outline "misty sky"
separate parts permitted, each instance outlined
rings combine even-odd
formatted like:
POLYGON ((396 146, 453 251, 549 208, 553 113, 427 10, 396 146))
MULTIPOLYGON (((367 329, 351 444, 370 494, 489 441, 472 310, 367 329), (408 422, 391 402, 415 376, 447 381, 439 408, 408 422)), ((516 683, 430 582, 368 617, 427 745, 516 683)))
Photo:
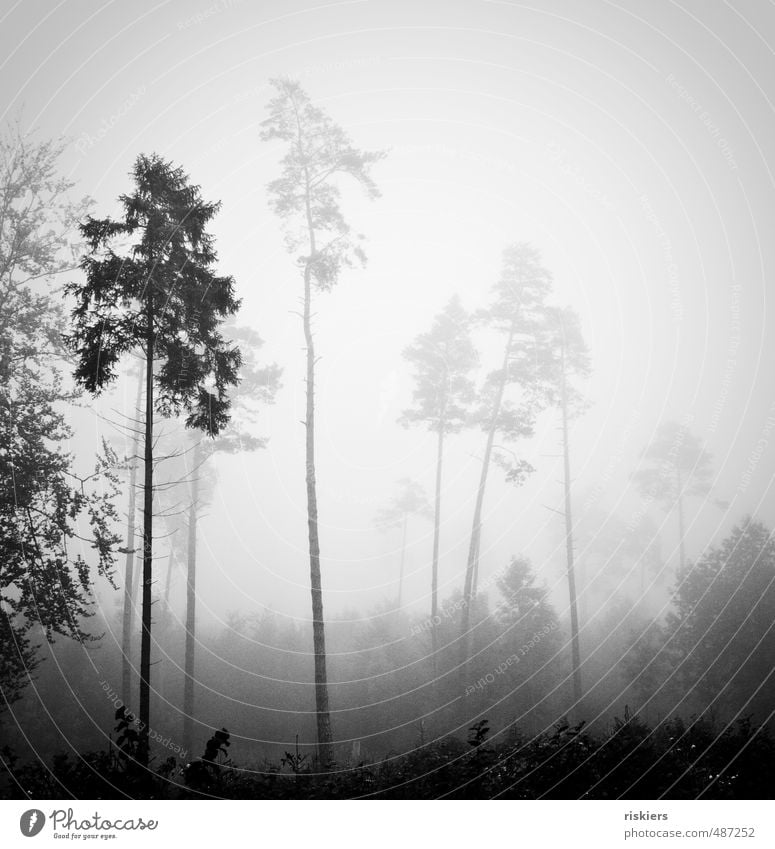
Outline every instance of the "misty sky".
MULTIPOLYGON (((345 192, 345 214, 367 238, 368 266, 345 274, 335 292, 317 297, 319 501, 327 612, 367 611, 395 593, 399 536, 379 534, 372 521, 400 478, 411 476, 433 491, 434 435, 395 424, 413 389, 401 352, 457 291, 468 309, 485 306, 507 243, 532 241, 555 276, 556 301, 577 309, 591 350, 590 409, 573 424, 572 447, 578 513, 615 510, 626 523, 641 505, 628 480, 639 452, 666 418, 687 423, 712 452, 718 477, 709 499, 689 502, 688 553, 693 557, 748 512, 771 523, 775 508, 771 483, 775 454, 775 395, 771 367, 775 352, 768 284, 775 261, 773 186, 774 8, 771 4, 734 2, 483 2, 472 0, 315 3, 218 0, 211 3, 2 3, 3 120, 18 116, 45 136, 68 135, 67 174, 96 201, 95 215, 114 214, 136 154, 155 151, 183 166, 207 199, 221 199, 224 207, 213 223, 221 271, 235 276, 244 305, 240 318, 265 338, 264 357, 283 366, 283 389, 256 432, 271 438, 267 449, 253 455, 217 458, 219 489, 201 528, 200 610, 204 617, 265 607, 304 618, 309 605, 303 453, 304 357, 298 306, 300 279, 266 199, 265 185, 277 175, 281 147, 258 140, 273 77, 294 76, 362 148, 389 151, 373 172, 383 197, 372 203, 345 192)), ((521 490, 507 486, 494 466, 485 507, 482 584, 515 553, 527 553, 564 614, 563 554, 561 504, 558 417, 547 412, 533 441, 519 448, 538 470, 521 490)), ((468 432, 448 440, 442 535, 441 597, 461 588, 483 435, 468 432)), ((412 527, 407 597, 418 609, 429 607, 431 525, 418 520, 412 527)), ((109 427, 93 414, 80 418, 73 450, 86 457, 109 427)), ((676 520, 654 509, 666 558, 675 566, 676 520)), ((98 409, 130 408, 135 387, 123 381, 98 409)), ((483 351, 486 364, 495 367, 492 346, 483 351)))

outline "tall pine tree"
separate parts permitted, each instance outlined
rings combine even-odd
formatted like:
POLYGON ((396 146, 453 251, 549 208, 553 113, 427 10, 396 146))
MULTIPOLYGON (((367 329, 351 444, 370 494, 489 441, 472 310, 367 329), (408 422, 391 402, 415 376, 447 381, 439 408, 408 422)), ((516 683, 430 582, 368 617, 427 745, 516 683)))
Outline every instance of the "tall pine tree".
POLYGON ((316 360, 312 323, 313 293, 330 291, 337 283, 342 269, 366 261, 359 236, 353 234, 341 211, 339 182, 343 177, 360 185, 371 199, 379 195, 370 173, 372 165, 382 157, 381 153, 365 152, 355 148, 345 131, 323 110, 315 106, 296 81, 281 79, 272 81, 277 94, 269 103, 269 117, 262 123, 262 140, 279 140, 286 146, 281 176, 268 185, 271 206, 287 227, 287 247, 297 258, 303 280, 302 317, 306 349, 306 476, 308 530, 314 654, 318 757, 322 769, 333 763, 333 735, 331 726, 327 675, 315 456, 315 370, 316 360))
MULTIPOLYGON (((551 290, 551 274, 543 267, 538 251, 526 243, 515 243, 504 251, 501 275, 494 287, 492 304, 480 313, 481 322, 502 339, 502 361, 500 367, 489 374, 480 393, 481 402, 473 418, 486 435, 476 499, 466 568, 461 623, 461 650, 465 660, 467 653, 471 602, 476 595, 479 565, 483 507, 489 470, 496 444, 496 435, 504 442, 511 442, 532 436, 536 417, 549 402, 553 362, 548 344, 549 310, 547 299, 551 290)), ((526 461, 517 458, 508 464, 507 479, 515 483, 521 482, 533 469, 526 461)))
POLYGON ((579 710, 583 694, 576 572, 575 568, 572 505, 572 489, 570 455, 570 436, 569 423, 571 418, 583 409, 584 403, 583 397, 574 383, 574 379, 583 378, 589 374, 589 358, 577 314, 570 308, 552 310, 550 314, 550 340, 555 366, 555 403, 560 408, 562 426, 565 534, 571 629, 574 699, 579 710))

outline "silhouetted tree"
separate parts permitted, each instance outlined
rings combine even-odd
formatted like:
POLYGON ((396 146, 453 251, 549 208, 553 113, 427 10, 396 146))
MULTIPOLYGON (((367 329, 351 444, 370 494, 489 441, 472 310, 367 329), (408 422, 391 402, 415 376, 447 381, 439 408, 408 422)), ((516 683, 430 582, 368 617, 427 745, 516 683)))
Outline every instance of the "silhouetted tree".
POLYGON ((153 427, 156 414, 168 417, 186 411, 186 425, 214 436, 229 422, 227 388, 236 384, 241 352, 226 344, 218 328, 222 320, 238 310, 232 277, 216 275, 212 269, 217 258, 211 237, 204 229, 219 209, 219 204, 204 202, 198 187, 191 184, 183 171, 155 154, 138 156, 133 168, 134 192, 119 198, 124 211, 122 220, 87 218, 80 228, 90 250, 80 262, 87 280, 67 287, 78 301, 73 311, 74 330, 66 339, 79 360, 74 376, 88 391, 96 395, 117 376, 116 365, 123 355, 141 349, 145 357, 144 475, 142 630, 140 673, 140 739, 137 756, 141 764, 148 764, 150 696, 151 588, 153 577, 153 427), (113 246, 132 238, 137 239, 125 255, 118 255, 113 246))
POLYGON ((458 296, 453 296, 443 311, 436 317, 430 330, 420 336, 403 353, 404 358, 413 366, 415 379, 414 406, 404 412, 400 420, 404 425, 421 424, 436 434, 436 469, 434 507, 434 529, 431 582, 431 633, 434 670, 437 662, 438 573, 440 538, 442 475, 445 435, 459 431, 467 423, 471 404, 474 398, 474 383, 471 375, 478 363, 478 355, 471 339, 471 317, 463 308, 458 296))
POLYGON ((672 421, 661 424, 651 444, 642 452, 642 466, 633 476, 636 486, 642 494, 660 503, 667 512, 677 507, 679 526, 679 564, 681 568, 686 566, 684 504, 685 497, 705 495, 710 491, 713 474, 710 455, 705 451, 700 440, 685 426, 672 421))
POLYGON ((340 209, 340 178, 350 178, 363 188, 370 199, 379 195, 370 173, 372 165, 382 157, 381 153, 366 152, 356 149, 346 133, 321 109, 315 106, 296 81, 281 79, 272 81, 277 95, 269 102, 269 116, 262 124, 262 141, 280 140, 286 147, 281 176, 268 185, 271 206, 287 226, 289 251, 296 255, 303 279, 303 324, 306 347, 306 479, 315 674, 315 686, 319 761, 324 768, 333 761, 332 736, 326 666, 325 633, 323 610, 315 460, 315 353, 312 324, 312 293, 330 291, 337 283, 342 269, 366 261, 359 237, 353 234, 340 209))

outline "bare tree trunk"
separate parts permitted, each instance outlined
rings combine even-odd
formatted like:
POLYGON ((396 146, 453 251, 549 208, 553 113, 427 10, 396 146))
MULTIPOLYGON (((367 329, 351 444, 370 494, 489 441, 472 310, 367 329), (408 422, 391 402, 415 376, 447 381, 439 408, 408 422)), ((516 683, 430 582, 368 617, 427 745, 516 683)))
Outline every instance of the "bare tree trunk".
POLYGON ((294 101, 297 125, 297 151, 304 170, 304 189, 305 211, 309 245, 309 253, 304 268, 304 289, 303 324, 306 346, 306 479, 310 568, 317 733, 317 758, 320 769, 328 769, 333 763, 333 738, 330 714, 326 662, 325 628, 322 595, 314 446, 314 378, 315 360, 314 343, 311 324, 311 302, 312 264, 317 257, 316 233, 312 210, 311 195, 312 179, 308 169, 302 129, 297 108, 294 101))
MULTIPOLYGON (((132 463, 130 468, 129 483, 125 572, 122 626, 122 700, 126 706, 131 704, 131 637, 134 605, 137 594, 135 587, 135 570, 134 566, 135 552, 137 463, 139 448, 139 434, 136 429, 132 444, 132 463)), ((141 373, 138 379, 136 402, 135 408, 138 412, 138 428, 139 426, 139 412, 142 396, 143 381, 141 373)))
POLYGON ((473 571, 472 579, 471 596, 472 598, 476 598, 478 591, 479 563, 479 556, 481 548, 481 526, 479 535, 477 540, 473 571))
POLYGON ((677 501, 679 525, 679 559, 681 571, 685 568, 686 557, 685 556, 685 542, 684 538, 685 532, 684 509, 683 504, 683 489, 682 478, 679 467, 676 464, 676 471, 678 487, 678 496, 677 501))
POLYGON ((184 671, 183 720, 183 748, 187 751, 192 750, 193 738, 195 655, 196 621, 196 556, 198 505, 198 477, 202 463, 201 442, 197 440, 193 455, 192 463, 193 471, 190 490, 191 500, 188 519, 186 612, 186 625, 184 671))
POLYGON ((315 357, 311 321, 311 270, 309 262, 305 268, 304 314, 303 319, 307 353, 306 394, 306 478, 311 591, 312 603, 316 709, 319 765, 321 769, 326 769, 333 764, 333 739, 330 714, 326 662, 326 652, 319 542, 314 443, 314 377, 315 357))
POLYGON ((405 563, 406 543, 408 519, 408 514, 405 513, 403 517, 401 553, 400 562, 399 576, 396 609, 400 610, 402 606, 402 592, 404 575, 405 563))
POLYGON ((438 422, 436 478, 435 483, 434 530, 432 562, 431 627, 432 656, 434 679, 438 676, 438 635, 437 628, 438 606, 438 567, 439 559, 440 537, 441 496, 443 457, 444 428, 445 423, 443 419, 438 422))
POLYGON ((503 360, 500 383, 497 390, 489 425, 476 500, 472 528, 465 579, 463 603, 461 615, 461 663, 465 663, 468 659, 470 612, 471 603, 474 596, 474 576, 478 569, 483 503, 495 434, 507 380, 507 373, 514 332, 512 327, 509 333, 503 360))
POLYGON ((580 707, 583 696, 581 672, 579 626, 574 561, 570 462, 569 451, 569 444, 567 391, 565 369, 565 354, 563 345, 561 368, 561 396, 564 464, 564 506, 566 538, 567 567, 570 609, 574 698, 577 711, 580 707))
POLYGON ((171 583, 174 560, 174 550, 171 544, 168 555, 167 572, 165 581, 164 598, 164 602, 165 616, 170 608, 170 597, 171 583))
POLYGON ((140 722, 138 756, 140 764, 147 767, 149 755, 150 715, 150 665, 151 643, 151 605, 153 538, 153 383, 154 337, 153 325, 154 316, 152 295, 148 294, 146 313, 147 328, 146 339, 146 391, 144 469, 143 569, 141 655, 140 664, 140 693, 139 718, 140 722))
MULTIPOLYGON (((172 622, 169 599, 170 595, 174 556, 174 550, 171 545, 168 553, 163 600, 163 608, 160 618, 157 622, 157 643, 161 635, 168 636, 172 622)), ((158 664, 157 689, 165 700, 169 694, 168 684, 169 676, 169 660, 166 656, 158 664)))
POLYGON ((132 597, 134 604, 130 612, 130 626, 133 627, 139 607, 138 604, 138 600, 140 600, 140 607, 142 601, 140 592, 142 568, 134 568, 133 573, 132 597))

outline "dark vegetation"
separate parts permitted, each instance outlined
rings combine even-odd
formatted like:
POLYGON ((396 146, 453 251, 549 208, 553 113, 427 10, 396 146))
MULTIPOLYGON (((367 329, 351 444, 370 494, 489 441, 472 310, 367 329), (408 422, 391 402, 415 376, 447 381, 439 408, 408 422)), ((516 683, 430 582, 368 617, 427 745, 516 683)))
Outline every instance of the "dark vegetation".
POLYGON ((225 729, 214 732, 201 757, 184 766, 171 757, 146 771, 128 753, 137 743, 118 742, 109 749, 77 756, 58 755, 50 768, 39 764, 20 766, 5 754, 15 787, 10 794, 13 798, 141 798, 350 799, 455 799, 490 798, 515 799, 771 799, 775 785, 770 769, 775 747, 767 731, 755 731, 746 719, 721 730, 705 720, 670 720, 654 730, 636 718, 617 719, 605 734, 587 734, 582 724, 573 727, 563 720, 548 732, 530 738, 513 729, 498 741, 490 739, 487 719, 469 728, 467 740, 451 737, 423 745, 402 756, 387 756, 379 762, 354 762, 325 773, 314 773, 306 756, 288 751, 277 764, 269 761, 250 767, 240 766, 228 756, 229 734, 225 729))
POLYGON ((612 514, 594 520, 574 502, 570 421, 586 411, 583 382, 591 367, 578 315, 553 300, 552 276, 535 247, 518 241, 506 247, 487 304, 469 312, 455 295, 404 351, 414 390, 398 422, 433 433, 435 485, 431 494, 408 478, 374 519, 377 529, 401 539, 398 590, 371 612, 325 613, 316 469, 314 311, 345 269, 365 264, 365 252, 342 212, 342 182, 379 197, 371 171, 383 154, 362 151, 294 82, 277 80, 261 139, 281 146, 280 176, 267 187, 270 205, 282 223, 299 290, 305 369, 304 480, 311 617, 307 623, 264 610, 236 612, 224 628, 197 622, 197 532, 216 485, 213 455, 272 448, 251 426, 279 389, 281 366, 261 360, 262 337, 239 322, 236 280, 219 274, 212 227, 220 204, 205 201, 184 170, 154 154, 136 158, 120 219, 92 217, 90 200, 69 201, 72 185, 56 176, 62 148, 13 130, 2 139, 0 230, 0 726, 4 795, 15 797, 444 798, 770 798, 774 788, 771 776, 775 641, 775 543, 767 526, 744 516, 724 540, 693 558, 684 541, 689 497, 711 497, 714 465, 700 438, 681 423, 662 422, 631 477, 646 506, 637 523, 612 514), (495 475, 517 488, 534 472, 527 446, 546 416, 563 435, 563 591, 569 615, 559 614, 530 560, 518 554, 480 574, 487 493, 495 475), (460 587, 443 597, 438 581, 447 451, 464 430, 481 436, 468 546, 462 555, 460 587), (135 405, 116 426, 120 438, 85 459, 66 450, 81 406, 123 378, 135 405), (427 557, 428 610, 408 609, 403 592, 407 529, 422 522, 433 529, 427 557), (667 567, 648 510, 650 505, 678 518, 677 569, 667 567), (176 621, 171 584, 178 565, 184 576, 185 625, 176 621), (111 587, 116 605, 94 615, 95 586, 111 587))

